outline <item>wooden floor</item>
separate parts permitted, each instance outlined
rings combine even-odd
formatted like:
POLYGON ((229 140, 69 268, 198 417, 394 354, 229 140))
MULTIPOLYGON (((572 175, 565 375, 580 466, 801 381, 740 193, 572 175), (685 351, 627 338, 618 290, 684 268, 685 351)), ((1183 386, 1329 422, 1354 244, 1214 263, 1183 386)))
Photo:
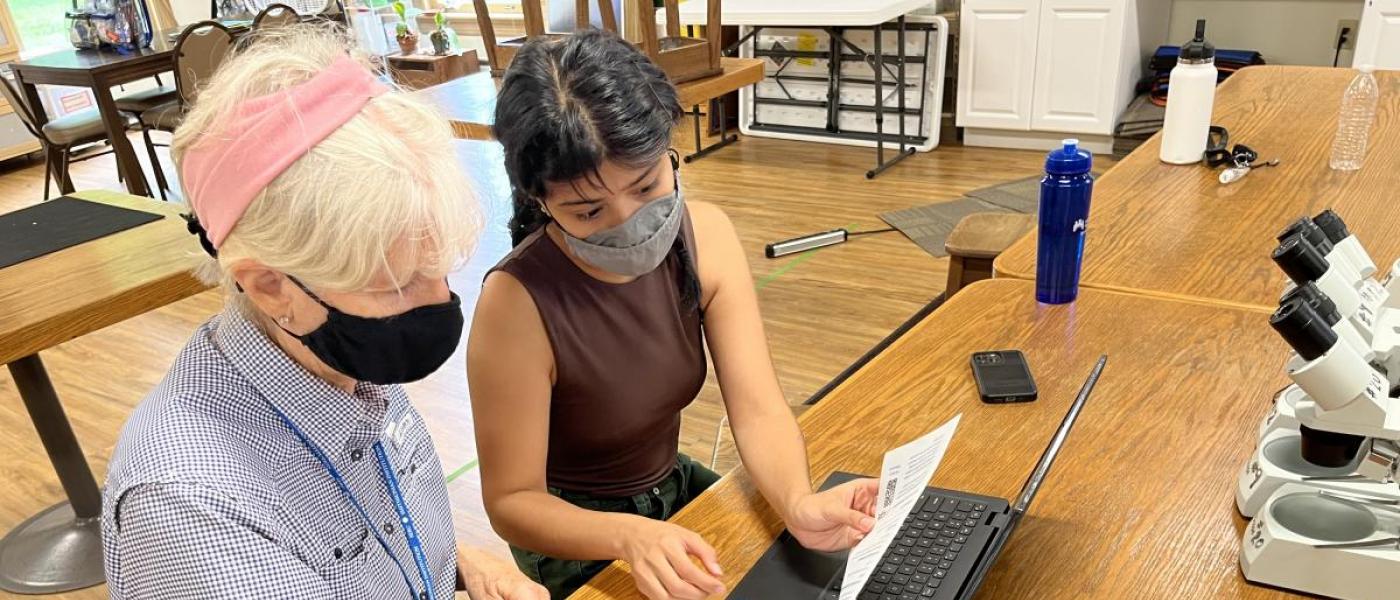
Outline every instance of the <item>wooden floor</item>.
MULTIPOLYGON (((882 228, 879 212, 956 199, 963 191, 1040 173, 1043 153, 949 147, 913 157, 870 182, 863 177, 875 158, 873 149, 749 138, 681 169, 688 198, 716 203, 726 209, 736 226, 749 257, 778 374, 789 402, 797 406, 944 289, 947 259, 935 259, 898 234, 879 235, 811 253, 774 260, 763 259, 762 248, 766 242, 837 227, 882 228)), ((104 477, 106 462, 125 417, 160 378, 193 329, 221 307, 217 294, 208 292, 73 341, 42 354, 99 482, 104 477)), ((482 513, 465 374, 460 355, 435 375, 410 387, 410 394, 428 422, 449 476, 459 537, 504 553, 504 545, 493 535, 482 513)), ((0 378, 0 443, 8 459, 0 462, 0 531, 4 531, 64 496, 6 371, 0 378)), ((508 249, 503 225, 510 208, 498 194, 486 194, 492 225, 471 265, 453 277, 453 285, 470 305, 483 272, 508 249)), ((707 462, 722 411, 713 376, 697 401, 685 414, 681 450, 707 462)), ((42 189, 42 166, 11 163, 0 168, 0 213, 38 202, 42 189)), ((462 149, 484 188, 499 191, 505 186, 499 167, 499 146, 473 143, 462 149)), ((110 155, 73 166, 77 188, 120 189, 110 155)), ((96 588, 64 597, 106 598, 105 589, 96 588)), ((677 145, 685 152, 694 142, 679 135, 677 145)), ((721 469, 733 465, 733 457, 724 457, 721 469)))

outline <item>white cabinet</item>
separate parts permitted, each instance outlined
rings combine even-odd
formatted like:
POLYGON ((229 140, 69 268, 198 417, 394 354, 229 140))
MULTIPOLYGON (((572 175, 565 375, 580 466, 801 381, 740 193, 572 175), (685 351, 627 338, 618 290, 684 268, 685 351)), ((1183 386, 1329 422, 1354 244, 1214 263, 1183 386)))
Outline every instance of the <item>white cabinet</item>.
POLYGON ((1363 10, 1354 58, 1353 65, 1372 64, 1379 68, 1392 69, 1400 69, 1400 0, 1366 0, 1363 10))
POLYGON ((1117 114, 1115 87, 1119 62, 1123 58, 1119 48, 1123 26, 1121 0, 1045 0, 1041 9, 1030 126, 1035 130, 1111 134, 1117 114))
POLYGON ((1016 129, 1028 129, 1031 122, 1031 110, 1039 24, 1039 2, 1022 0, 964 0, 960 19, 960 47, 957 122, 959 126, 1016 129))
POLYGON ((1112 134, 1119 115, 1133 97, 1133 87, 1141 76, 1146 56, 1164 41, 1171 4, 1157 0, 962 0, 957 125, 964 127, 966 144, 1039 149, 1053 148, 1063 137, 1076 136, 1090 149, 1103 152, 1111 148, 1112 134))

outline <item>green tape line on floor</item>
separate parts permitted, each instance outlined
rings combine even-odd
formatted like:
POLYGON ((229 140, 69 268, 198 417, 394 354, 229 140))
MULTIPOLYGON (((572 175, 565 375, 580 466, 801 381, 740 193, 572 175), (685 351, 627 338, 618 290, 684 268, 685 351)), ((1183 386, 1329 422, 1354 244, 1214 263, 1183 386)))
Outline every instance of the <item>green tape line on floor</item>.
POLYGON ((478 466, 478 460, 474 459, 446 476, 446 483, 451 483, 458 478, 478 466))
MULTIPOLYGON (((758 291, 762 289, 774 280, 793 269, 800 264, 812 258, 817 253, 831 246, 826 246, 807 251, 801 255, 761 278, 756 282, 755 287, 758 291)), ((850 230, 856 224, 847 224, 843 229, 850 230)))

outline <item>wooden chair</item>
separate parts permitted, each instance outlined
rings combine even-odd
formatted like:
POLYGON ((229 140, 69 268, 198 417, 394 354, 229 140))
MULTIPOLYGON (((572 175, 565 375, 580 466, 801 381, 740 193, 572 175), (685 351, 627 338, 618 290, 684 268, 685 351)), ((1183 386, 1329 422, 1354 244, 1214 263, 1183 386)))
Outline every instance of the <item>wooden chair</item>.
POLYGON ((705 38, 693 38, 681 36, 679 12, 679 0, 664 0, 666 15, 666 36, 658 39, 655 21, 655 8, 652 0, 634 0, 634 10, 642 40, 641 46, 643 51, 666 72, 672 83, 677 84, 723 73, 720 56, 722 48, 720 15, 721 9, 721 0, 708 0, 705 38))
MULTIPOLYGON (((50 181, 56 181, 61 194, 73 193, 74 189, 69 173, 69 163, 109 154, 111 150, 86 155, 76 159, 72 157, 74 148, 108 140, 108 135, 105 125, 96 109, 86 109, 49 121, 40 127, 34 111, 26 102, 22 94, 7 77, 0 75, 0 95, 8 102, 27 130, 39 140, 45 155, 45 183, 43 200, 48 200, 50 196, 50 181)), ((119 176, 143 177, 142 173, 122 174, 118 163, 119 176)))
POLYGON ((950 233, 945 242, 945 248, 950 258, 945 296, 950 299, 958 290, 974 282, 992 277, 994 258, 1032 229, 1036 217, 1032 214, 989 212, 972 214, 963 218, 950 233))
POLYGON ((148 132, 153 129, 172 133, 182 122, 187 109, 224 59, 232 52, 235 40, 228 28, 216 21, 203 21, 189 26, 182 32, 174 47, 175 80, 178 97, 172 101, 141 113, 139 121, 162 199, 166 199, 167 182, 159 163, 154 144, 148 132))
MULTIPOLYGON (((484 44, 493 75, 500 76, 526 41, 539 37, 563 37, 563 33, 546 33, 544 15, 540 0, 525 0, 521 3, 525 22, 526 36, 514 38, 498 43, 490 17, 486 0, 473 0, 478 25, 484 44)), ((598 4, 605 30, 615 33, 619 31, 611 0, 600 0, 598 4)), ((586 27, 590 20, 590 0, 575 0, 577 28, 586 27)))

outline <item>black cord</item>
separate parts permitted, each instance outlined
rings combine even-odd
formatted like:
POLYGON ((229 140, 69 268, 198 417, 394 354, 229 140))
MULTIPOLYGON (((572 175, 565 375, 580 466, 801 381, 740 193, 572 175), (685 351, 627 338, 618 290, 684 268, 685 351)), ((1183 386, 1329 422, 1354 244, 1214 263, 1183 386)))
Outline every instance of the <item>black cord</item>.
POLYGON ((851 237, 865 235, 869 235, 885 233, 897 231, 897 229, 893 228, 885 228, 887 229, 872 230, 853 232, 848 232, 848 237, 851 237))
POLYGON ((1333 67, 1337 67, 1339 63, 1340 52, 1346 44, 1351 30, 1349 27, 1343 27, 1337 41, 1334 56, 1333 67))

